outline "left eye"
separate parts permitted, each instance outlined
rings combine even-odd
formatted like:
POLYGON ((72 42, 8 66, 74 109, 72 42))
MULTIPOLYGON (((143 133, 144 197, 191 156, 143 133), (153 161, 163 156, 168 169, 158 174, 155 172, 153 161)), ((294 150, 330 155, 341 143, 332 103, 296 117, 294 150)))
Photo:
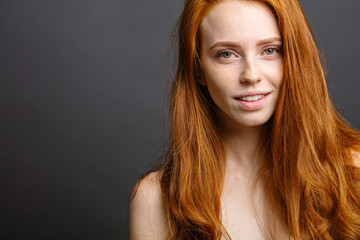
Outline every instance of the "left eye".
POLYGON ((223 58, 228 59, 232 57, 233 57, 234 54, 228 51, 220 53, 220 56, 223 58))
POLYGON ((276 54, 278 51, 276 48, 269 48, 264 51, 265 55, 271 56, 272 55, 276 54))

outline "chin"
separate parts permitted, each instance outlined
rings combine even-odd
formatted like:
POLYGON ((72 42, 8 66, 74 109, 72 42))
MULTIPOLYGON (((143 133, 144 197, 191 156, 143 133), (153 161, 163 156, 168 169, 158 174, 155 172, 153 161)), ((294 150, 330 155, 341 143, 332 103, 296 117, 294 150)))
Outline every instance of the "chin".
POLYGON ((224 126, 228 125, 228 127, 236 129, 236 128, 241 127, 241 128, 245 127, 251 128, 260 127, 266 124, 271 118, 273 114, 273 111, 261 111, 249 113, 240 113, 242 114, 231 112, 228 114, 222 111, 219 111, 222 124, 226 124, 224 126))
POLYGON ((256 119, 258 120, 251 120, 238 122, 238 124, 244 127, 259 127, 264 125, 268 122, 268 118, 267 120, 262 120, 256 119))
POLYGON ((245 127, 257 127, 262 126, 267 123, 270 119, 272 115, 273 114, 258 114, 250 116, 244 118, 238 119, 235 121, 240 125, 241 125, 245 127))

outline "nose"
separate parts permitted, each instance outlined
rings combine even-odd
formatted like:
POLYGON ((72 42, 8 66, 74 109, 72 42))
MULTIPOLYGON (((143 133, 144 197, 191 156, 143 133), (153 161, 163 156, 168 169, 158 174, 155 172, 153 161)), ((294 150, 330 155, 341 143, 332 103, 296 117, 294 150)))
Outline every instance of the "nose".
POLYGON ((247 83, 252 84, 260 81, 261 80, 259 74, 256 64, 256 60, 255 57, 246 57, 244 60, 243 64, 243 68, 241 73, 240 80, 241 83, 247 83))

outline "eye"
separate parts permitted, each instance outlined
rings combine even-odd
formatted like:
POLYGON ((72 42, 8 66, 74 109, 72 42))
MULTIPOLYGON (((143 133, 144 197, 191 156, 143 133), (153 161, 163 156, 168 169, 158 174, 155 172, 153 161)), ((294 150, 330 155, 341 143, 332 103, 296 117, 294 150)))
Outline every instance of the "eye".
POLYGON ((272 48, 268 48, 270 49, 267 49, 263 52, 267 55, 271 55, 275 54, 277 50, 272 48))
POLYGON ((280 52, 280 47, 274 46, 270 46, 272 47, 269 47, 264 50, 264 54, 267 56, 272 56, 280 52))
POLYGON ((227 51, 225 52, 220 53, 220 56, 226 59, 228 59, 232 57, 233 55, 233 53, 227 51))
POLYGON ((219 52, 216 56, 218 58, 226 59, 230 59, 236 56, 233 52, 229 51, 221 51, 223 52, 219 52))

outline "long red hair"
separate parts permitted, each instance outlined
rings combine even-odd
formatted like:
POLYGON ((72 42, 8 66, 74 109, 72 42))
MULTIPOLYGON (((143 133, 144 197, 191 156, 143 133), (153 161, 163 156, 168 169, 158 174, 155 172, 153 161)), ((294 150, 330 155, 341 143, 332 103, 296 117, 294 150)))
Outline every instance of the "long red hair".
MULTIPOLYGON (((281 218, 291 236, 295 239, 360 239, 360 173, 354 162, 354 153, 360 152, 360 134, 343 119, 334 108, 329 97, 326 83, 317 48, 314 42, 310 28, 298 0, 260 0, 270 7, 277 19, 283 42, 284 76, 277 107, 273 116, 267 124, 268 128, 261 149, 262 162, 257 177, 265 180, 269 206, 276 216, 281 218)), ((169 239, 219 239, 223 236, 230 239, 222 225, 220 202, 225 171, 225 153, 221 135, 217 125, 216 107, 204 87, 199 83, 201 79, 201 66, 199 56, 199 26, 205 15, 222 0, 187 0, 177 26, 178 34, 178 69, 171 89, 170 110, 170 128, 168 145, 164 163, 160 169, 160 180, 170 233, 169 239)), ((272 216, 268 215, 268 222, 272 222, 272 216)))

